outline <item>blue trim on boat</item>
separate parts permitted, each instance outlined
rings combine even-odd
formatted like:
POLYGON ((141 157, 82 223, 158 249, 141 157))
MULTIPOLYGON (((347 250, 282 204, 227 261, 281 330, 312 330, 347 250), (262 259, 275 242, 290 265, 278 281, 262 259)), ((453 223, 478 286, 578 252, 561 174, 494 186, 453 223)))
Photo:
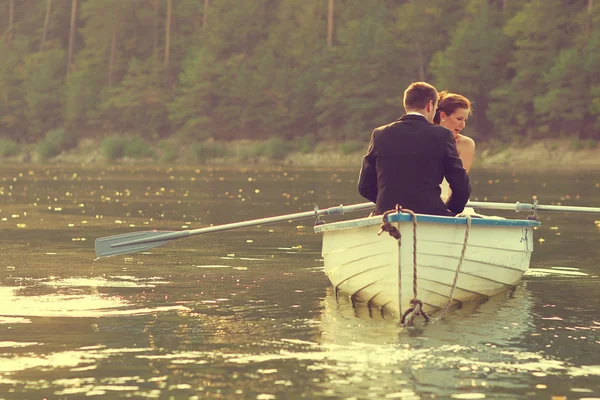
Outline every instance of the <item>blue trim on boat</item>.
MULTIPOLYGON (((381 224, 382 222, 382 215, 358 219, 342 221, 315 226, 313 230, 317 233, 333 230, 355 228, 381 224)), ((496 218, 472 217, 471 224, 481 226, 524 227, 538 227, 542 225, 539 221, 531 220, 524 220, 496 218)), ((417 223, 436 223, 443 224, 466 225, 468 220, 464 217, 452 217, 417 214, 417 223)), ((392 214, 388 215, 388 222, 409 222, 413 220, 410 214, 401 213, 399 214, 392 214)))
MULTIPOLYGON (((500 218, 487 218, 471 217, 471 225, 503 226, 510 226, 527 227, 525 226, 538 227, 542 225, 539 221, 531 220, 502 219, 500 218)), ((467 223, 465 217, 450 217, 427 215, 421 215, 417 214, 417 222, 427 222, 464 225, 467 223)), ((388 215, 388 222, 399 222, 412 221, 411 215, 404 213, 392 214, 388 215)))

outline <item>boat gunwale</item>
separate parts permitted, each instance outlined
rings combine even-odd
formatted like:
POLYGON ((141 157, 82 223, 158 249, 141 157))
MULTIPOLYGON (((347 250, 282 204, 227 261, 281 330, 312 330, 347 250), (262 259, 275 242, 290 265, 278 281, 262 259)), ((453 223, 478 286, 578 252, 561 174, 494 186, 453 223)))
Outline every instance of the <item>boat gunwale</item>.
MULTIPOLYGON (((328 231, 357 228, 377 225, 382 223, 382 215, 334 222, 317 225, 313 228, 315 233, 320 233, 328 231)), ((471 225, 481 226, 502 227, 516 227, 533 228, 541 226, 540 222, 535 220, 519 219, 510 219, 473 217, 471 220, 471 225)), ((454 225, 467 225, 467 218, 462 216, 458 217, 439 216, 422 214, 416 214, 418 223, 454 225)), ((411 222, 413 217, 409 214, 401 213, 399 214, 389 214, 387 218, 388 222, 411 222)))

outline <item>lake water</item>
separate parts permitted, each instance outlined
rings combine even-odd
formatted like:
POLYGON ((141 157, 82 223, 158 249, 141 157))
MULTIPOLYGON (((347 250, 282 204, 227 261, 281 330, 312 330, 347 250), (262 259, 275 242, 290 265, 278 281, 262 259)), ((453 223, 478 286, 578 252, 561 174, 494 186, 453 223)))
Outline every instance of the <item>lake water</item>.
MULTIPOLYGON (((529 272, 513 293, 463 307, 439 322, 403 329, 393 320, 369 317, 369 310, 343 297, 337 299, 322 269, 320 237, 312 232, 312 219, 190 237, 141 254, 95 259, 94 240, 103 236, 154 229, 180 230, 297 212, 365 201, 355 193, 357 171, 344 169, 301 169, 290 167, 144 167, 10 166, 0 166, 0 399, 156 398, 163 399, 395 399, 457 398, 462 399, 600 399, 600 216, 542 213, 529 272)), ((600 206, 600 175, 591 173, 546 174, 481 171, 472 172, 473 201, 530 202, 535 195, 542 204, 600 206)), ((504 212, 497 215, 516 217, 526 215, 504 212)))

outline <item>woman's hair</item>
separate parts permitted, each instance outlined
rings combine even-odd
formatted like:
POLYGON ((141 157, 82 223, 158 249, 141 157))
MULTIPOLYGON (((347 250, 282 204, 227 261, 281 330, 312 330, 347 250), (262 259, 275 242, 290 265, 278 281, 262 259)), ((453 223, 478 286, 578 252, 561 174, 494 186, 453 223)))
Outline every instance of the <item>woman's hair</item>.
POLYGON ((447 115, 451 115, 458 109, 465 109, 469 110, 469 115, 471 112, 471 102, 465 97, 459 94, 454 93, 450 93, 447 91, 443 91, 439 93, 438 105, 434 119, 434 123, 439 125, 441 117, 440 118, 440 113, 443 112, 447 115))

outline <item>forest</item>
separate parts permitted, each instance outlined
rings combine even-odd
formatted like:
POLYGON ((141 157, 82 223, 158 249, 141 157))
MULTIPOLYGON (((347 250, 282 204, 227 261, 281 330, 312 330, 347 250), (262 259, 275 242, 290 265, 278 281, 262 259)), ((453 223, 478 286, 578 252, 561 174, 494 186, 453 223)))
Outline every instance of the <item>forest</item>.
POLYGON ((592 0, 78 0, 0 0, 0 138, 21 144, 34 143, 61 132, 72 140, 132 135, 151 142, 176 137, 187 141, 279 138, 286 141, 308 136, 324 141, 367 140, 373 128, 393 121, 403 113, 402 92, 410 82, 425 80, 444 90, 461 93, 473 101, 473 112, 465 133, 481 141, 556 138, 600 139, 600 5, 592 0))

